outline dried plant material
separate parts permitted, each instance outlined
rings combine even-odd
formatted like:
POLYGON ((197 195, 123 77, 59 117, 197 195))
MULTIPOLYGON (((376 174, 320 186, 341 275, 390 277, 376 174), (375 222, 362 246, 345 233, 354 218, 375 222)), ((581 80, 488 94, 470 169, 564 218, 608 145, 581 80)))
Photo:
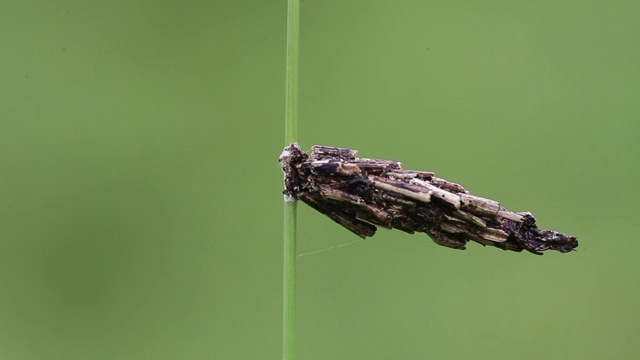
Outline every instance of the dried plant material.
POLYGON ((313 146, 311 154, 304 153, 295 143, 285 148, 280 158, 285 177, 285 199, 291 201, 299 199, 362 238, 373 236, 378 226, 397 229, 410 233, 422 232, 427 234, 439 245, 457 249, 464 249, 468 241, 472 240, 481 244, 518 252, 525 250, 540 255, 544 250, 554 250, 565 253, 579 246, 576 238, 559 232, 539 229, 532 214, 527 212, 513 213, 504 208, 496 201, 472 195, 460 185, 435 177, 434 172, 403 170, 400 162, 389 160, 358 158, 356 150, 326 146, 313 146))

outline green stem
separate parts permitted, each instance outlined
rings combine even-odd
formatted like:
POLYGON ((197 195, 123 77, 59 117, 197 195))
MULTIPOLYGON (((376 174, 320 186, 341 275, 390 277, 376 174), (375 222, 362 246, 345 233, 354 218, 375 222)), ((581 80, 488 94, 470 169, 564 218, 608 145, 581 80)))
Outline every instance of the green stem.
POLYGON ((287 145, 297 140, 297 116, 298 94, 298 69, 299 47, 299 29, 300 7, 300 0, 288 0, 287 46, 286 71, 286 102, 285 125, 285 141, 287 145))
MULTIPOLYGON (((283 288, 283 360, 295 360, 296 293, 296 215, 297 203, 293 201, 289 202, 285 201, 284 208, 284 265, 283 288)), ((285 144, 289 145, 297 140, 297 118, 298 84, 299 25, 300 11, 300 0, 288 0, 287 37, 286 80, 285 144)))
POLYGON ((285 202, 284 211, 285 222, 284 243, 284 258, 283 317, 283 350, 283 360, 293 360, 295 357, 295 324, 296 318, 295 314, 296 308, 296 259, 297 255, 296 250, 296 212, 297 204, 294 200, 293 202, 285 202))

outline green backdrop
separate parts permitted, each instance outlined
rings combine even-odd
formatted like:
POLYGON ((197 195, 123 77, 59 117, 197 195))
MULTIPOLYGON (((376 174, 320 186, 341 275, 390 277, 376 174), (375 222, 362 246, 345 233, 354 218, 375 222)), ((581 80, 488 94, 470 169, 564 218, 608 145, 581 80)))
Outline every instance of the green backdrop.
MULTIPOLYGON (((314 144, 353 147, 363 156, 402 160, 406 168, 435 171, 439 176, 462 184, 474 194, 496 199, 513 211, 533 211, 541 226, 579 236, 578 252, 537 256, 472 245, 464 252, 439 247, 425 236, 384 230, 371 239, 298 258, 298 359, 639 359, 640 252, 637 183, 640 159, 640 5, 633 1, 338 1, 304 0, 302 4, 300 83, 300 143, 305 149, 314 144)), ((0 5, 0 359, 281 359, 282 177, 277 161, 283 142, 286 1, 4 1, 0 5)), ((299 208, 299 252, 309 253, 352 242, 355 236, 302 204, 299 208)))

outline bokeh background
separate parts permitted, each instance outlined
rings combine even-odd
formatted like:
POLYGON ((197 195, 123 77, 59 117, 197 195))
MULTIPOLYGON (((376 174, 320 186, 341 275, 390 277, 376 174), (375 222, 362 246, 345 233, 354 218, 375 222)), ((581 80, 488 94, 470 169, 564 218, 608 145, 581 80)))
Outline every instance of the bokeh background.
MULTIPOLYGON (((436 171, 439 176, 460 183, 475 194, 496 199, 513 211, 533 211, 541 227, 578 235, 579 250, 568 254, 509 253, 473 244, 464 252, 439 247, 425 236, 382 230, 374 238, 353 243, 354 235, 300 204, 298 257, 298 359, 639 359, 640 289, 638 186, 640 150, 640 5, 632 1, 326 1, 302 1, 299 139, 302 147, 321 144, 358 148, 362 156, 402 160, 406 168, 436 171)), ((80 1, 4 0, 0 13, 0 359, 281 359, 282 175, 276 161, 283 144, 286 1, 80 1)))

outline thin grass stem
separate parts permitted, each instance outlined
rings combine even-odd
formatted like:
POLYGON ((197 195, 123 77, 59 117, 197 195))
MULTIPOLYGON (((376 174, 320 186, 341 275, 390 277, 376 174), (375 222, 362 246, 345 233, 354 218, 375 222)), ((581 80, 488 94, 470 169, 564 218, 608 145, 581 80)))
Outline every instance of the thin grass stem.
MULTIPOLYGON (((296 296, 296 260, 297 256, 296 243, 296 219, 297 203, 293 201, 285 201, 284 206, 284 263, 283 286, 283 360, 295 360, 296 296)), ((297 140, 297 116, 298 94, 298 65, 299 41, 300 0, 288 0, 287 33, 286 78, 285 144, 289 145, 297 140)))

